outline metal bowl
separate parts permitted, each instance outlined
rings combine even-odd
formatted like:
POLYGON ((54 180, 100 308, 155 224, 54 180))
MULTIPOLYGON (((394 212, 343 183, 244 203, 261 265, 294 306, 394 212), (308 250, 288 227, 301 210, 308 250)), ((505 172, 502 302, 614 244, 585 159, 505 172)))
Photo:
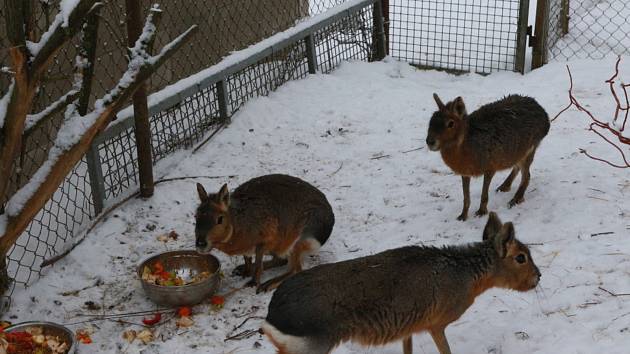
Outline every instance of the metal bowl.
POLYGON ((152 256, 141 263, 137 270, 143 288, 149 298, 157 304, 170 307, 187 306, 195 305, 207 299, 217 291, 220 285, 220 263, 216 257, 208 254, 200 254, 193 250, 182 250, 180 251, 171 251, 152 256), (206 271, 212 273, 209 277, 200 281, 191 284, 179 286, 163 286, 148 282, 142 279, 142 273, 145 265, 153 269, 154 264, 159 261, 163 264, 165 272, 174 272, 184 280, 188 280, 200 273, 206 271))
POLYGON ((76 354, 76 346, 73 332, 67 328, 61 325, 55 323, 42 321, 28 321, 9 326, 4 331, 8 333, 11 332, 24 331, 30 328, 37 327, 42 328, 44 335, 49 335, 58 337, 64 342, 68 343, 69 347, 67 354, 76 354))

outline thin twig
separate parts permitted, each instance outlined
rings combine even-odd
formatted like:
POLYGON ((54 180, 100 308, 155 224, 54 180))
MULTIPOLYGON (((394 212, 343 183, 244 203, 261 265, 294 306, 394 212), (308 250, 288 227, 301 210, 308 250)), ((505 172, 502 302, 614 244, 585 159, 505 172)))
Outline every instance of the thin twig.
POLYGON ((594 233, 589 236, 594 237, 604 235, 614 234, 614 232, 610 231, 612 232, 604 232, 594 233))
POLYGON ((417 148, 405 151, 402 151, 402 153, 407 153, 420 150, 424 148, 425 147, 419 147, 417 148))
POLYGON ((379 159, 391 157, 392 156, 388 154, 386 155, 381 155, 370 158, 372 160, 377 160, 379 159))
POLYGON ((331 177, 337 173, 342 169, 343 165, 343 161, 342 161, 338 169, 333 172, 334 173, 329 174, 329 177, 331 177))
POLYGON ((227 337, 223 340, 226 342, 230 340, 241 340, 249 338, 259 333, 259 330, 246 330, 244 331, 239 333, 235 335, 227 337))
POLYGON ((614 293, 602 287, 597 287, 601 290, 609 294, 614 297, 629 296, 630 296, 630 293, 614 293))

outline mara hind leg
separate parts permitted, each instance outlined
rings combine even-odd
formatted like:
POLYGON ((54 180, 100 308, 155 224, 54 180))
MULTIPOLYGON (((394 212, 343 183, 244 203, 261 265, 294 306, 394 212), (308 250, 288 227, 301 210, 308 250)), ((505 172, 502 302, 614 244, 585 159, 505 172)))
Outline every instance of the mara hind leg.
POLYGON ((518 173, 520 169, 521 168, 517 165, 513 167, 511 172, 505 180, 496 190, 498 192, 506 192, 510 191, 513 181, 518 173))
POLYGON ((289 268, 287 272, 260 285, 257 289, 257 293, 264 292, 274 289, 283 281, 292 275, 302 271, 302 260, 305 255, 311 253, 319 248, 320 246, 319 242, 313 238, 301 236, 293 246, 290 253, 288 261, 289 268))
POLYGON ((521 175, 521 181, 519 186, 513 198, 509 201, 508 205, 510 208, 524 201, 524 194, 529 184, 530 178, 530 167, 533 161, 535 154, 535 147, 519 164, 521 175))
MULTIPOLYGON (((253 266, 251 257, 247 256, 244 256, 245 263, 240 265, 233 270, 232 275, 244 277, 248 277, 253 275, 253 266)), ((289 260, 278 257, 274 255, 272 260, 264 261, 262 265, 264 270, 282 266, 286 265, 289 260)))
POLYGON ((487 204, 489 199, 488 194, 490 184, 495 172, 493 171, 489 172, 486 172, 484 175, 483 185, 480 205, 479 210, 474 214, 479 217, 487 214, 488 210, 487 209, 487 204))

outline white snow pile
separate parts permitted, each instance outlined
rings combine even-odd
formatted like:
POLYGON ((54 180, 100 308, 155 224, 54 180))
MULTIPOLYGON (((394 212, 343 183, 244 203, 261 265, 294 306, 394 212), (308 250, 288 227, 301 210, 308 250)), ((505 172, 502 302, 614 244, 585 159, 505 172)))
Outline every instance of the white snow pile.
MULTIPOLYGON (((195 154, 184 150, 161 162, 156 173, 164 177, 203 175, 219 177, 158 184, 154 198, 132 200, 110 214, 73 252, 47 270, 44 277, 26 290, 17 290, 8 319, 14 322, 42 319, 64 323, 74 330, 90 327, 83 315, 114 314, 157 309, 144 295, 134 269, 143 259, 160 251, 194 248, 194 212, 197 205, 195 182, 202 182, 210 192, 227 182, 231 189, 257 175, 286 172, 316 184, 328 197, 337 217, 332 236, 319 253, 309 258, 305 267, 368 255, 399 246, 461 244, 480 240, 486 217, 456 222, 462 203, 461 181, 444 165, 439 154, 426 150, 424 142, 430 116, 436 107, 431 94, 436 91, 444 100, 463 96, 469 111, 513 92, 534 96, 552 117, 567 104, 568 78, 563 64, 552 64, 528 74, 498 73, 485 77, 474 74, 455 76, 433 71, 418 71, 404 63, 389 59, 378 63, 351 62, 329 75, 313 75, 303 80, 288 83, 267 97, 255 98, 238 112, 230 126, 195 154), (174 229, 180 236, 176 241, 162 242, 157 237, 174 229)), ((494 289, 482 294, 463 316, 445 330, 453 353, 627 353, 630 346, 630 297, 611 294, 630 293, 630 173, 601 164, 580 154, 577 148, 586 148, 594 155, 615 160, 617 153, 587 130, 588 118, 572 108, 553 123, 549 134, 542 143, 532 166, 532 179, 523 204, 509 210, 506 205, 514 193, 491 193, 488 207, 506 221, 514 221, 518 238, 531 246, 532 257, 543 272, 539 290, 523 293, 494 289)), ((223 340, 244 330, 258 330, 271 296, 247 288, 227 297, 224 309, 215 310, 207 303, 193 307, 193 327, 177 329, 172 319, 155 329, 155 340, 148 344, 126 342, 121 333, 129 329, 141 330, 141 316, 94 323, 93 344, 80 344, 81 353, 274 353, 272 345, 259 333, 240 340, 223 340)), ((611 76, 615 60, 571 62, 577 98, 601 117, 611 117, 615 106, 603 81, 611 76)), ((230 274, 243 260, 218 253, 224 274, 220 295, 242 286, 247 281, 230 274)), ((347 343, 338 348, 334 354, 401 353, 400 342, 383 347, 367 348, 347 343)), ((414 336, 415 353, 438 353, 427 333, 414 336)), ((478 178, 471 183, 472 211, 479 204, 482 183, 478 178)), ((495 189, 508 172, 498 173, 492 185, 495 189)), ((624 58, 623 74, 630 75, 630 60, 624 58)), ((267 279, 284 269, 263 273, 267 279)))

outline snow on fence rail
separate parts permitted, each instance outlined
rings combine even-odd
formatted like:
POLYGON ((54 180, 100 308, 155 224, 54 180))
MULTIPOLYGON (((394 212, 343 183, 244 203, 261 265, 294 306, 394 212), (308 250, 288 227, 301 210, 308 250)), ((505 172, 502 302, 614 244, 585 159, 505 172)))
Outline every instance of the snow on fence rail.
MULTIPOLYGON (((309 73, 331 71, 343 60, 372 60, 384 56, 384 36, 380 0, 351 0, 302 22, 261 42, 227 57, 218 64, 155 93, 149 101, 154 161, 158 161, 177 149, 191 147, 209 133, 220 129, 243 104, 253 97, 266 94, 288 81, 306 77, 309 73)), ((117 122, 96 138, 88 154, 74 169, 63 184, 18 240, 8 255, 8 273, 13 280, 12 293, 16 284, 27 285, 41 273, 40 263, 72 247, 79 239, 88 221, 98 214, 108 202, 127 194, 138 185, 138 175, 133 120, 128 109, 119 113, 117 122)), ((26 175, 17 174, 15 178, 27 179, 26 175)))

